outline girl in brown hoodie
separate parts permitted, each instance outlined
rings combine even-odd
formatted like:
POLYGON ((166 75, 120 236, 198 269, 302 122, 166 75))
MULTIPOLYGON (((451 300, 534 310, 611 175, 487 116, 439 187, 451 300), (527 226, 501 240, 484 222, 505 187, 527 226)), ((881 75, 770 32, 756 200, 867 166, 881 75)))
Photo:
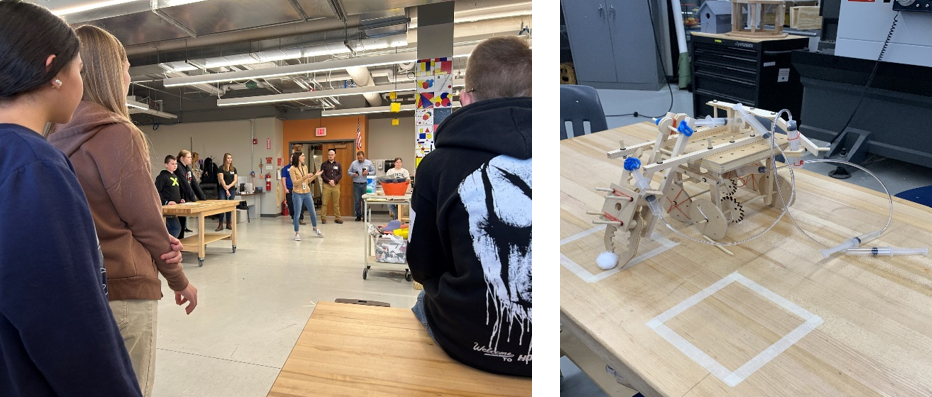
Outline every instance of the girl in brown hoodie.
POLYGON ((179 256, 168 262, 160 256, 174 244, 180 248, 180 244, 169 235, 164 225, 159 199, 151 179, 148 145, 143 134, 131 123, 125 103, 130 81, 128 73, 129 64, 122 44, 111 34, 94 26, 86 25, 75 30, 81 43, 80 53, 85 65, 83 98, 69 124, 55 126, 48 140, 69 157, 85 193, 94 221, 103 254, 109 288, 110 305, 129 353, 138 382, 145 396, 151 395, 155 364, 155 347, 158 301, 162 296, 158 273, 162 274, 175 294, 176 304, 190 303, 186 308, 188 315, 197 305, 197 289, 186 280, 179 256))

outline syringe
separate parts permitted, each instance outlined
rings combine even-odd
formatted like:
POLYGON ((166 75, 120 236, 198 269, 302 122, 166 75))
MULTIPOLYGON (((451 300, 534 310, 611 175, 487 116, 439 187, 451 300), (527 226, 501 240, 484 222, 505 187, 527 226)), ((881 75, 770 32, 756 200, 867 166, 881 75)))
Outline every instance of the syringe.
POLYGON ((888 256, 911 255, 921 255, 925 256, 928 255, 928 248, 905 248, 883 247, 873 247, 871 248, 851 248, 846 251, 847 255, 870 256, 888 256))

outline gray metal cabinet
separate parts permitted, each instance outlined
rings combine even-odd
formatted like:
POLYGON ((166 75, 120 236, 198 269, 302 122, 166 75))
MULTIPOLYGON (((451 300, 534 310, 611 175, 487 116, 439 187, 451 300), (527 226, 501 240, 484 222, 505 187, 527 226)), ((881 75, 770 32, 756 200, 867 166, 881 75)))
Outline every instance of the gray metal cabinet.
POLYGON ((579 84, 600 88, 655 90, 662 88, 664 77, 659 60, 650 19, 649 6, 654 7, 651 11, 657 16, 656 3, 644 0, 561 0, 577 78, 579 84))

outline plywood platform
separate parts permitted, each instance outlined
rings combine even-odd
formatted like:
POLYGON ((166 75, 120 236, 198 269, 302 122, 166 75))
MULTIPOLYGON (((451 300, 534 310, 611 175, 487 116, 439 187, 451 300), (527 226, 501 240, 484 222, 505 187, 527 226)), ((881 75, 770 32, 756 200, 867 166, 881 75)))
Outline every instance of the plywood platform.
MULTIPOLYGON (((570 331, 646 396, 932 396, 932 259, 915 256, 888 258, 836 256, 823 260, 818 251, 824 247, 804 236, 785 218, 759 240, 728 248, 735 256, 675 235, 659 222, 652 239, 643 238, 630 268, 604 271, 596 266, 595 258, 604 248, 601 231, 584 212, 599 208, 605 199, 592 188, 613 182, 621 172, 621 161, 608 159, 604 152, 618 148, 619 139, 631 144, 655 139, 656 125, 644 123, 561 141, 561 320, 564 332, 570 331)), ((852 236, 879 228, 887 221, 887 198, 876 192, 801 170, 796 175, 798 196, 792 210, 799 223, 822 243, 833 245, 852 236)), ((928 208, 896 199, 894 225, 872 246, 923 247, 932 244, 932 215, 928 208)), ((770 225, 779 214, 779 208, 761 208, 730 229, 725 241, 744 239, 770 225)), ((701 238, 693 229, 672 219, 670 223, 692 237, 701 238)))

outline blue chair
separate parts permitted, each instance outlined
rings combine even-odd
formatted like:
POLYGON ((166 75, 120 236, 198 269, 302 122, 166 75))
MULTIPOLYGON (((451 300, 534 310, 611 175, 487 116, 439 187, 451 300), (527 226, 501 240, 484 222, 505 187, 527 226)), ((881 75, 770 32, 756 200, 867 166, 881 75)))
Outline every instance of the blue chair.
POLYGON ((589 121, 591 133, 608 129, 603 109, 597 92, 593 87, 577 85, 560 85, 561 123, 561 140, 586 134, 583 122, 589 121), (567 122, 571 123, 572 131, 568 133, 566 126, 567 122))
POLYGON ((920 204, 925 206, 932 207, 932 186, 926 186, 912 189, 904 191, 895 195, 897 197, 920 204))

